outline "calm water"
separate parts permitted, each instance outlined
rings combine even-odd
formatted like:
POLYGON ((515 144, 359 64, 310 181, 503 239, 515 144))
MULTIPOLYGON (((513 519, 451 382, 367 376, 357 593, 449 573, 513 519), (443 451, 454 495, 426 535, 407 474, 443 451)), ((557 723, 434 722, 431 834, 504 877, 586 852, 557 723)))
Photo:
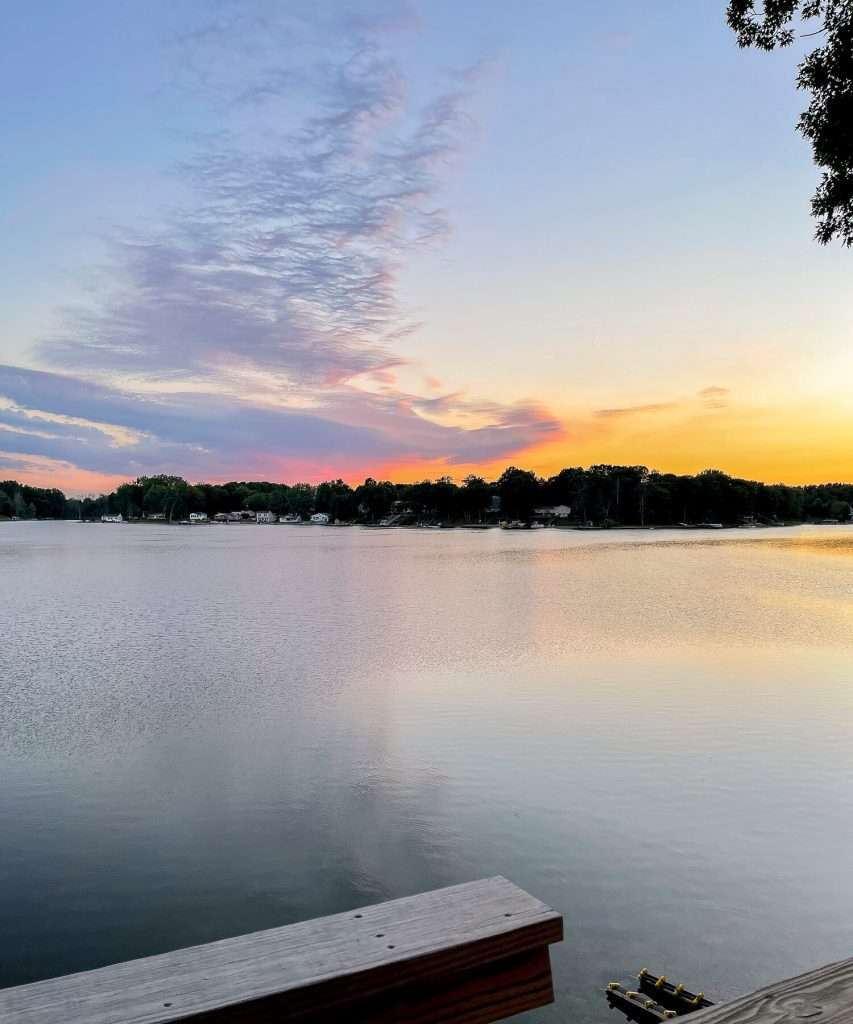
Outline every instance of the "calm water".
POLYGON ((847 527, 705 534, 378 530, 240 526, 197 528, 18 523, 0 527, 0 987, 275 925, 500 872, 565 913, 568 940, 552 950, 560 1001, 535 1020, 604 1021, 608 1012, 596 989, 645 965, 723 998, 853 951, 853 531, 847 527))

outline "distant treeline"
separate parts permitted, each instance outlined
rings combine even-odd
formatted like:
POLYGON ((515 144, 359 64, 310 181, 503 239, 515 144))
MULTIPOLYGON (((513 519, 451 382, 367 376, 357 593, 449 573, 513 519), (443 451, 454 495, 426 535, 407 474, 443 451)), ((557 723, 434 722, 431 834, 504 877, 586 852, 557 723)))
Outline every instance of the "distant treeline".
POLYGON ((602 525, 665 525, 683 522, 692 523, 793 522, 850 519, 853 502, 853 483, 792 486, 737 479, 717 470, 707 470, 692 476, 660 473, 641 466, 594 465, 588 468, 568 468, 547 479, 511 466, 494 482, 470 475, 460 485, 448 478, 405 484, 367 479, 355 489, 340 479, 315 485, 303 483, 235 482, 223 484, 191 484, 179 477, 164 475, 141 477, 97 498, 66 498, 60 490, 35 488, 15 481, 0 481, 0 517, 96 519, 102 515, 120 513, 128 519, 155 514, 177 521, 196 511, 211 516, 241 510, 293 513, 306 517, 314 512, 326 512, 332 520, 375 522, 393 512, 440 522, 488 522, 499 518, 529 520, 542 508, 567 505, 571 510, 569 521, 602 525))
POLYGON ((70 518, 69 501, 61 490, 32 487, 12 480, 0 481, 0 517, 7 518, 16 517, 22 519, 45 518, 70 518))

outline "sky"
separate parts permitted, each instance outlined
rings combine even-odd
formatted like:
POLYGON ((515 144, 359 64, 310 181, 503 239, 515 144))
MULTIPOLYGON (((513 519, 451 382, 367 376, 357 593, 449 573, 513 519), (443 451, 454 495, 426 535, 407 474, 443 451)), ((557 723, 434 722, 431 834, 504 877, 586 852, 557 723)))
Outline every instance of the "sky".
POLYGON ((794 125, 807 100, 793 82, 804 42, 780 54, 740 51, 725 23, 725 0, 529 0, 422 0, 188 0, 8 1, 0 47, 0 476, 90 494, 141 474, 176 473, 193 480, 296 480, 494 476, 511 463, 548 475, 567 465, 620 462, 680 473, 713 467, 750 478, 795 483, 853 479, 853 254, 815 243, 808 201, 820 175, 794 125))

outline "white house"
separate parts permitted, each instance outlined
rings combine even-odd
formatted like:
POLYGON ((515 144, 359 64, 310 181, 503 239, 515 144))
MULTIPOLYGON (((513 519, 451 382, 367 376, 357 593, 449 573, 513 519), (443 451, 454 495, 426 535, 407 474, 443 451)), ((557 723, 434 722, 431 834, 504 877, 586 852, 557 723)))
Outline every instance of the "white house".
POLYGON ((208 517, 207 513, 193 512, 189 514, 189 519, 190 523, 202 523, 208 521, 208 517))
POLYGON ((256 522, 260 524, 271 524, 277 522, 277 515, 270 511, 258 511, 256 517, 256 522))
POLYGON ((550 506, 535 509, 534 514, 538 516, 549 516, 555 519, 562 520, 568 519, 571 515, 571 507, 563 504, 550 506))
POLYGON ((317 525, 328 525, 329 521, 329 515, 322 512, 318 512, 311 515, 310 522, 317 525))
POLYGON ((119 514, 113 515, 105 514, 101 516, 101 523, 121 523, 124 521, 121 513, 117 513, 119 514))

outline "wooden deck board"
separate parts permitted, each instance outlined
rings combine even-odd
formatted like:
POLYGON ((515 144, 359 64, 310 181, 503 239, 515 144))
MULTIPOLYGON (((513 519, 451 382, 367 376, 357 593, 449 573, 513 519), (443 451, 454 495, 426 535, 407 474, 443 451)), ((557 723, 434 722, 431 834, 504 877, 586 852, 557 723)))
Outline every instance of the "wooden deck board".
POLYGON ((853 1024, 853 957, 767 986, 751 994, 690 1014, 690 1024, 796 1024, 804 1021, 810 1024, 853 1024))
MULTIPOLYGON (((461 990, 474 979, 494 975, 489 983, 499 994, 502 983, 522 1010, 548 1002, 551 985, 547 946, 563 937, 560 915, 500 876, 296 924, 0 991, 0 1024, 155 1024, 194 1019, 204 1022, 336 1019, 342 1007, 347 1007, 346 1020, 441 1020, 442 1016, 419 1017, 414 992, 440 1000, 442 991, 461 990), (396 1001, 396 1016, 381 1016, 396 1001)), ((481 1013, 454 1018, 475 1023, 502 1018, 499 995, 481 1013)), ((483 996, 469 993, 474 1002, 483 996)))

